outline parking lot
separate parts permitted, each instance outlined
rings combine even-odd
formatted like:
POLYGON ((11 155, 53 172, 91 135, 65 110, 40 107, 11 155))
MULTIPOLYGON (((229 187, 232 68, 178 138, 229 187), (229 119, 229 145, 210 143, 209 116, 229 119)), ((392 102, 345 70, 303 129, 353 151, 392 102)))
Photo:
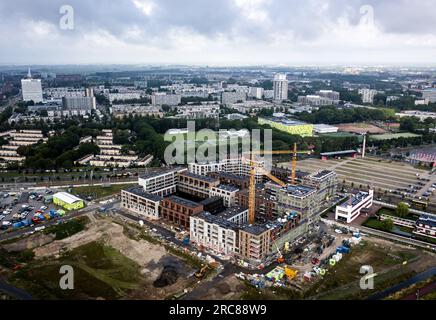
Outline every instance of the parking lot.
MULTIPOLYGON (((436 204, 436 194, 435 190, 436 184, 436 176, 430 175, 428 170, 418 169, 406 163, 388 161, 372 157, 363 158, 359 158, 353 159, 349 158, 341 159, 331 159, 324 161, 320 159, 310 159, 298 161, 297 168, 302 171, 313 172, 324 169, 329 169, 334 171, 338 174, 339 182, 341 183, 345 182, 355 188, 362 189, 372 188, 377 192, 395 195, 406 199, 410 198, 427 201, 431 204, 436 204)), ((289 166, 289 163, 282 163, 281 166, 289 166)))
POLYGON ((44 196, 51 194, 53 192, 47 189, 46 191, 32 192, 19 192, 15 193, 5 192, 0 192, 0 233, 13 228, 13 224, 18 222, 25 221, 29 224, 32 224, 32 219, 35 215, 49 213, 51 209, 58 210, 52 203, 44 203, 44 196))

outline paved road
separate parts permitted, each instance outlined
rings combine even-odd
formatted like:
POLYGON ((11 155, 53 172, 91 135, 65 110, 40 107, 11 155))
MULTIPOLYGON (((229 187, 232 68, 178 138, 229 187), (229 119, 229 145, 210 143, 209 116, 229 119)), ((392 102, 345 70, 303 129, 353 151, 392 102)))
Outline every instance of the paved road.
POLYGON ((428 294, 436 291, 436 281, 435 281, 419 289, 420 290, 401 299, 402 300, 417 300, 427 295, 428 294), (417 294, 418 292, 418 296, 417 294))
POLYGON ((367 298, 369 299, 366 300, 380 300, 385 298, 391 295, 412 285, 416 283, 421 282, 436 275, 436 267, 433 267, 423 272, 418 274, 403 282, 393 286, 381 292, 379 292, 367 298))
POLYGON ((33 298, 30 294, 23 290, 10 285, 5 281, 1 278, 0 279, 0 292, 4 292, 5 293, 13 298, 20 300, 30 300, 33 298))

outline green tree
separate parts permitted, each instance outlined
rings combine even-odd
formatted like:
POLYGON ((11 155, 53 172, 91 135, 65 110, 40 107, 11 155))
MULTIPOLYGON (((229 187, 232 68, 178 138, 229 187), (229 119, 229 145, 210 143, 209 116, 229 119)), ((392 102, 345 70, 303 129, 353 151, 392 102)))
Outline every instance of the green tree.
POLYGON ((401 202, 397 205, 396 212, 396 213, 399 217, 404 218, 409 215, 409 208, 406 203, 402 202, 401 202))
POLYGON ((382 221, 382 229, 385 231, 391 231, 393 228, 394 224, 392 219, 386 219, 382 221))

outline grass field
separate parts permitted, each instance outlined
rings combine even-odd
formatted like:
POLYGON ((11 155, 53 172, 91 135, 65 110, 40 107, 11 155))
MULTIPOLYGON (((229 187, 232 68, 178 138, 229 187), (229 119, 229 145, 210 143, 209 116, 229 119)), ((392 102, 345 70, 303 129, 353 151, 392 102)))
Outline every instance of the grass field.
POLYGON ((92 195, 93 199, 97 199, 106 197, 119 193, 123 189, 128 188, 133 186, 135 184, 116 184, 118 185, 102 186, 94 186, 80 187, 72 188, 71 193, 79 195, 82 198, 87 198, 87 197, 92 195))
POLYGON ((385 134, 375 135, 371 135, 369 140, 371 141, 371 140, 375 141, 388 140, 402 138, 409 138, 420 137, 421 135, 410 133, 396 133, 392 134, 385 134))
POLYGON ((40 299, 94 299, 98 298, 109 299, 116 299, 125 295, 128 291, 136 289, 141 285, 142 279, 139 265, 126 257, 116 250, 99 242, 93 242, 77 248, 63 255, 57 260, 40 260, 32 262, 19 271, 10 279, 13 284, 24 289, 34 297, 40 299), (60 277, 59 270, 62 265, 69 265, 73 267, 74 271, 74 290, 64 290, 60 289, 59 284, 60 277))

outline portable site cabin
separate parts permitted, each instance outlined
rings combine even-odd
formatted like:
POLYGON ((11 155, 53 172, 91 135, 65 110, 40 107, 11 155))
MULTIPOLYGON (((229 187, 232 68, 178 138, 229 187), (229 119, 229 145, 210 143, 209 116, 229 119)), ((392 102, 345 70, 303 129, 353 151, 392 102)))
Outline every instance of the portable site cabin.
POLYGON ((83 200, 75 196, 65 192, 60 192, 53 195, 53 203, 60 206, 65 209, 70 211, 73 210, 77 210, 83 208, 85 205, 83 200))

